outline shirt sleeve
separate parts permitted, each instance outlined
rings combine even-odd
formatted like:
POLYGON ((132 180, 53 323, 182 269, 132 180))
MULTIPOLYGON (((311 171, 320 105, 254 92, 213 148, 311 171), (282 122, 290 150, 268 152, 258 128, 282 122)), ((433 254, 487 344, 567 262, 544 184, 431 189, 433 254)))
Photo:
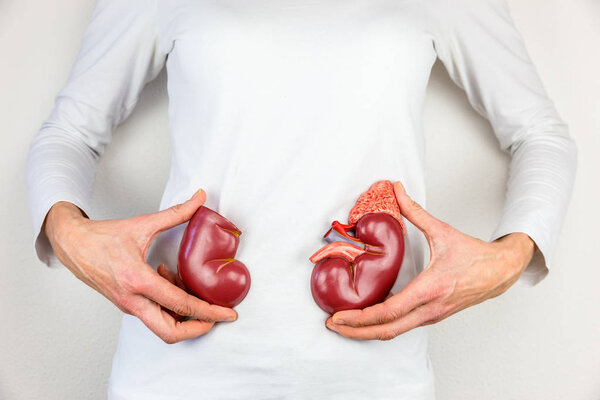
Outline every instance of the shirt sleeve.
POLYGON ((98 160, 110 140, 114 129, 130 115, 145 84, 155 78, 164 66, 167 54, 158 37, 156 28, 157 0, 97 0, 90 20, 84 33, 80 48, 65 85, 55 97, 53 109, 38 131, 30 146, 27 162, 27 185, 34 232, 34 247, 39 260, 51 267, 61 266, 43 229, 46 214, 54 203, 61 201, 70 201, 90 216, 90 199, 98 160))
POLYGON ((490 240, 494 240, 513 232, 522 232, 530 236, 536 245, 534 257, 518 281, 533 286, 547 275, 571 194, 577 162, 577 148, 569 133, 568 125, 561 119, 552 101, 548 96, 514 23, 505 0, 436 0, 428 3, 432 17, 434 48, 453 81, 464 90, 472 107, 489 121, 502 149, 511 155, 503 214, 490 240))

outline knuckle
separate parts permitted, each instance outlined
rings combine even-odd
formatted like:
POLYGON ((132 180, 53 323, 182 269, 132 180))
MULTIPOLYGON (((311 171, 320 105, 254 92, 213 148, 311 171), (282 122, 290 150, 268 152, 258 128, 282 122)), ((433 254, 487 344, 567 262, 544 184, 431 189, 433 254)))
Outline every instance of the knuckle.
POLYGON ((437 321, 441 319, 445 312, 445 310, 443 306, 436 305, 432 307, 428 313, 428 320, 433 321, 437 321))
POLYGON ((118 296, 117 294, 115 301, 118 308, 123 312, 127 314, 132 315, 133 313, 133 306, 132 301, 129 296, 121 294, 119 294, 118 296))
POLYGON ((386 306, 382 306, 381 310, 380 311, 376 316, 376 320, 377 324, 382 324, 390 322, 395 320, 399 318, 399 313, 394 309, 390 307, 386 306))
POLYGON ((135 289, 136 287, 138 293, 148 293, 152 285, 151 279, 149 278, 139 277, 135 283, 135 289))
POLYGON ((448 279, 450 280, 445 280, 439 289, 442 295, 446 298, 447 298, 453 295, 456 291, 458 283, 457 281, 453 279, 448 279))
POLYGON ((126 314, 131 315, 131 310, 121 302, 116 302, 116 305, 118 309, 122 312, 126 314))
POLYGON ((132 315, 130 311, 128 309, 118 306, 118 309, 125 314, 130 315, 132 315))
POLYGON ((395 331, 387 330, 378 334, 378 340, 384 341, 388 341, 396 337, 395 331))
POLYGON ((175 312, 180 315, 187 316, 193 316, 194 314, 193 309, 189 301, 184 301, 176 304, 173 310, 175 312))
POLYGON ((153 329, 154 324, 148 319, 147 314, 144 309, 138 309, 133 312, 133 314, 145 324, 148 328, 152 330, 157 334, 159 334, 153 329))
POLYGON ((173 333, 169 332, 161 334, 160 336, 161 340, 167 344, 173 344, 178 342, 178 337, 173 333))
POLYGON ((132 269, 128 268, 120 275, 120 281, 121 285, 127 292, 136 293, 140 292, 142 288, 141 281, 137 273, 135 273, 132 269))
POLYGON ((427 290, 427 294, 423 297, 429 302, 441 298, 445 298, 451 294, 454 291, 455 285, 453 281, 449 279, 442 279, 433 283, 427 290))
POLYGON ((214 325, 215 324, 211 324, 201 331, 197 333, 198 336, 202 336, 209 332, 212 328, 214 325))
POLYGON ((436 299, 444 295, 446 291, 445 287, 439 284, 434 284, 429 288, 424 297, 427 301, 431 301, 436 299))
POLYGON ((416 200, 411 199, 410 202, 410 207, 414 210, 421 210, 422 208, 420 204, 415 201, 416 200))
POLYGON ((183 203, 179 203, 169 207, 168 211, 172 213, 177 215, 183 212, 184 210, 184 205, 183 203))
POLYGON ((132 315, 132 311, 131 308, 126 305, 121 303, 117 303, 117 308, 124 313, 130 315, 132 315))

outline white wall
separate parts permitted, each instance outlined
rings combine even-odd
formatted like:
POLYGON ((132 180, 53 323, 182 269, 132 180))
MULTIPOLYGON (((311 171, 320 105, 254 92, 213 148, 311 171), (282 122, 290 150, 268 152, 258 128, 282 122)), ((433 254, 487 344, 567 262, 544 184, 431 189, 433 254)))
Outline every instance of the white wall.
MULTIPOLYGON (((574 193, 550 275, 536 287, 515 286, 502 296, 461 312, 432 328, 431 351, 437 378, 439 400, 472 399, 585 400, 600 399, 600 270, 596 256, 600 244, 596 231, 600 223, 600 141, 600 3, 596 0, 509 0, 514 18, 549 93, 562 116, 568 123, 579 147, 579 168, 574 193)), ((121 313, 109 302, 72 276, 67 270, 49 270, 35 258, 32 247, 32 234, 25 187, 24 166, 30 140, 51 110, 53 99, 64 83, 76 53, 94 1, 80 1, 0 0, 0 118, 2 130, 0 141, 0 400, 104 399, 121 313)), ((439 62, 434 68, 424 114, 428 151, 428 181, 429 211, 467 233, 487 240, 500 216, 504 184, 507 176, 507 156, 500 151, 488 123, 471 109, 462 92, 453 85, 439 62)), ((93 203, 99 218, 125 217, 156 210, 167 177, 170 159, 167 116, 166 77, 164 72, 146 88, 134 114, 117 131, 112 144, 100 163, 93 203)))

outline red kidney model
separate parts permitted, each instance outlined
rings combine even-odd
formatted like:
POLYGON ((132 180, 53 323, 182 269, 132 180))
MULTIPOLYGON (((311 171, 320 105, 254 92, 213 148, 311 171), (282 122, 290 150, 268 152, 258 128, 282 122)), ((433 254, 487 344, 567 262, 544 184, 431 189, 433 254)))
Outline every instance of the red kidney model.
POLYGON ((311 256, 309 260, 315 264, 311 278, 311 289, 314 300, 326 312, 332 314, 340 310, 361 309, 383 301, 392 288, 402 264, 404 253, 404 237, 406 233, 394 191, 392 181, 382 180, 375 183, 361 195, 349 214, 349 225, 334 221, 331 228, 323 237, 329 243, 311 256), (355 231, 354 236, 349 233, 355 231))
POLYGON ((216 212, 202 205, 192 217, 185 230, 179 248, 177 269, 180 277, 188 291, 209 303, 227 307, 234 307, 244 299, 250 289, 250 273, 244 264, 234 258, 239 244, 239 237, 242 232, 231 222, 216 212))

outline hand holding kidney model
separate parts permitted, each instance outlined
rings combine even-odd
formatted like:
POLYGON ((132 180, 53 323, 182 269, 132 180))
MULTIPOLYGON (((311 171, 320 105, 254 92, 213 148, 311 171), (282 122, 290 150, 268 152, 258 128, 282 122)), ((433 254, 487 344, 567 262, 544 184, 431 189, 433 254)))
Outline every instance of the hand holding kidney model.
POLYGON ((361 309, 383 301, 394 285, 404 257, 404 237, 406 233, 394 191, 392 181, 382 180, 375 183, 361 195, 350 212, 347 225, 334 220, 324 239, 329 243, 311 256, 309 260, 315 264, 311 278, 311 289, 314 300, 326 312, 332 314, 338 311, 350 309, 361 309), (353 230, 355 235, 350 235, 353 230))
POLYGON ((234 259, 239 243, 239 238, 242 232, 231 222, 216 212, 202 205, 192 217, 185 230, 179 248, 177 269, 180 277, 188 291, 209 303, 231 308, 240 303, 248 293, 250 286, 250 275, 248 269, 241 261, 234 259))

